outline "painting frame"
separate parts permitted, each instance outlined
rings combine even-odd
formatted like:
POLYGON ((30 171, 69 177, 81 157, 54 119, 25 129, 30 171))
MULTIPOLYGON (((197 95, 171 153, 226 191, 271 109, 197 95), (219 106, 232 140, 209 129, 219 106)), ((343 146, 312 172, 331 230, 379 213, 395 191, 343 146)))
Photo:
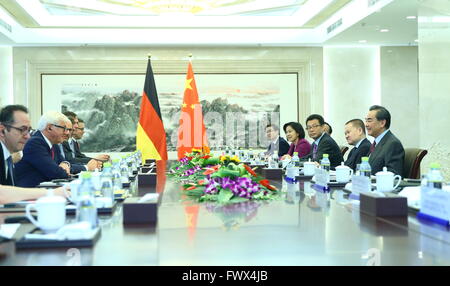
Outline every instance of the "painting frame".
MULTIPOLYGON (((263 72, 257 73, 253 72, 231 73, 210 73, 200 72, 195 74, 196 81, 199 92, 200 100, 202 100, 202 94, 201 90, 203 81, 201 77, 212 76, 228 76, 243 77, 250 76, 289 77, 289 85, 287 98, 283 98, 279 103, 283 102, 289 108, 283 107, 280 103, 280 117, 279 121, 281 125, 289 121, 298 121, 299 91, 299 73, 295 72, 263 72)), ((141 84, 136 85, 136 90, 141 92, 142 90, 145 77, 145 73, 89 73, 41 73, 41 109, 43 113, 50 110, 61 110, 57 106, 58 99, 55 99, 54 86, 49 89, 49 85, 55 84, 48 80, 52 76, 54 82, 56 77, 63 77, 77 81, 76 77, 89 77, 92 82, 96 82, 100 76, 115 78, 122 77, 137 77, 141 78, 141 84), (53 104, 48 104, 50 100, 53 104)), ((177 77, 183 79, 187 76, 183 73, 176 72, 178 73, 155 73, 155 80, 159 96, 161 96, 160 90, 165 90, 159 85, 158 87, 158 77, 162 76, 177 77)), ((64 84, 69 84, 73 81, 69 80, 64 82, 64 84)), ((179 84, 181 92, 185 86, 180 84, 179 84)), ((283 137, 283 133, 281 130, 281 134, 283 137)))

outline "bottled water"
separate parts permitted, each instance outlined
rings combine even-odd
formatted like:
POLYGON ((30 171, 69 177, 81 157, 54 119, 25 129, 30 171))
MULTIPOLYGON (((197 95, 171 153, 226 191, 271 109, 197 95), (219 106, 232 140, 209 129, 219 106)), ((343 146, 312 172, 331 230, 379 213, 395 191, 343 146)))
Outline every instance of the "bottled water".
POLYGON ((427 186, 431 188, 442 189, 443 185, 444 179, 441 172, 441 167, 439 163, 431 163, 430 165, 430 169, 427 175, 427 186))
POLYGON ((328 173, 330 170, 330 164, 329 155, 327 154, 323 154, 323 157, 320 163, 322 169, 326 170, 328 173))
POLYGON ((371 176, 371 167, 368 161, 369 161, 369 157, 362 157, 362 161, 360 165, 359 172, 359 173, 361 176, 365 176, 370 178, 371 176))
POLYGON ((113 161, 112 174, 113 184, 113 188, 114 192, 118 191, 123 189, 122 184, 122 179, 119 162, 119 159, 114 159, 113 161))
POLYGON ((115 199, 114 192, 113 178, 112 175, 111 164, 109 163, 105 163, 103 167, 104 167, 101 178, 101 188, 102 196, 111 200, 109 208, 110 206, 111 208, 113 204, 115 199))
POLYGON ((279 168, 279 159, 277 155, 277 154, 273 153, 271 157, 269 157, 269 167, 272 168, 279 168))
POLYGON ((128 165, 125 158, 121 158, 123 159, 120 162, 120 168, 121 178, 121 182, 126 184, 127 183, 129 182, 129 172, 128 165))
POLYGON ((81 177, 82 181, 79 187, 79 200, 77 201, 76 218, 76 222, 89 222, 92 228, 96 228, 98 225, 97 209, 95 203, 95 189, 92 182, 91 178, 92 176, 90 172, 82 172, 81 177))
POLYGON ((292 160, 291 158, 292 165, 293 167, 297 167, 300 168, 300 159, 298 155, 298 152, 294 152, 293 155, 292 160))
POLYGON ((131 177, 133 176, 133 170, 134 170, 132 161, 132 157, 129 155, 125 157, 125 161, 128 167, 128 176, 131 177))

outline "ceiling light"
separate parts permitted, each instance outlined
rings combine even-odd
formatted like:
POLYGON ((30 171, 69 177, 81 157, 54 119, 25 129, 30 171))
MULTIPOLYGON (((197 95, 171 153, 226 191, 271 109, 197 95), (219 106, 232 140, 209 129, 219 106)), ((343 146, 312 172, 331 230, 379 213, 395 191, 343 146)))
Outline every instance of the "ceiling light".
POLYGON ((417 39, 415 40, 413 41, 415 42, 419 42, 419 40, 417 39))
POLYGON ((407 16, 406 19, 410 19, 410 20, 418 18, 415 16, 407 16))
POLYGON ((367 40, 360 40, 359 43, 367 43, 367 40))
POLYGON ((380 29, 380 32, 385 33, 385 32, 389 32, 389 29, 380 29))

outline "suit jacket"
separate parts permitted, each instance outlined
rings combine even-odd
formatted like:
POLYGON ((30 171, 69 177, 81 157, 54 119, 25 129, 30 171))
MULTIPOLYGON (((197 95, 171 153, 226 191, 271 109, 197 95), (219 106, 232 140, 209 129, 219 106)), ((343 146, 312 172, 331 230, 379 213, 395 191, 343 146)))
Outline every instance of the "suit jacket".
POLYGON ((57 161, 58 164, 62 162, 63 161, 68 161, 71 165, 71 166, 70 170, 71 174, 77 174, 81 172, 82 171, 86 171, 86 169, 84 165, 83 164, 79 164, 75 161, 69 145, 67 144, 65 148, 64 143, 68 143, 64 141, 61 145, 63 150, 64 155, 61 154, 61 150, 59 146, 58 145, 54 145, 57 150, 58 150, 57 161))
POLYGON ((305 139, 301 139, 297 142, 297 146, 293 143, 291 143, 288 153, 286 153, 293 157, 294 152, 297 152, 300 159, 301 158, 306 156, 309 154, 311 146, 309 142, 305 139))
MULTIPOLYGON (((287 141, 283 138, 279 136, 277 147, 276 145, 275 148, 278 148, 278 157, 282 157, 283 155, 287 154, 290 147, 287 141)), ((269 145, 267 149, 267 152, 271 151, 270 150, 271 145, 269 145)))
MULTIPOLYGON (((3 185, 13 185, 11 177, 6 175, 5 165, 6 163, 4 159, 3 145, 0 144, 0 184, 3 185)), ((14 174, 14 169, 13 172, 14 174)))
POLYGON ((55 179, 61 179, 68 178, 67 173, 60 167, 58 165, 56 157, 58 152, 55 149, 55 159, 52 159, 52 154, 51 150, 40 131, 37 131, 27 142, 24 147, 23 154, 23 158, 16 164, 15 171, 16 185, 23 187, 34 187, 38 185, 42 182, 49 181, 55 179))
POLYGON ((368 156, 370 152, 371 143, 370 142, 366 137, 361 143, 358 148, 354 147, 350 152, 345 163, 345 165, 349 167, 355 171, 357 164, 361 164, 361 158, 364 157, 368 156))
POLYGON ((370 155, 369 159, 369 163, 372 169, 372 174, 376 174, 377 172, 382 171, 383 167, 387 167, 387 170, 399 175, 402 175, 403 165, 405 154, 404 149, 401 143, 394 134, 389 130, 377 145, 375 149, 370 155))
MULTIPOLYGON (((329 154, 330 165, 333 170, 336 166, 340 165, 343 160, 343 157, 340 148, 331 136, 326 133, 323 133, 323 136, 320 141, 317 148, 317 153, 315 161, 320 162, 324 154, 329 154)), ((313 160, 313 148, 314 144, 311 144, 311 148, 310 153, 303 158, 313 160)))
MULTIPOLYGON (((81 153, 80 147, 78 142, 77 141, 74 145, 75 152, 75 156, 74 160, 79 163, 86 164, 91 160, 91 158, 86 156, 85 154, 81 153)), ((69 148, 70 149, 68 142, 67 141, 67 145, 69 148)))

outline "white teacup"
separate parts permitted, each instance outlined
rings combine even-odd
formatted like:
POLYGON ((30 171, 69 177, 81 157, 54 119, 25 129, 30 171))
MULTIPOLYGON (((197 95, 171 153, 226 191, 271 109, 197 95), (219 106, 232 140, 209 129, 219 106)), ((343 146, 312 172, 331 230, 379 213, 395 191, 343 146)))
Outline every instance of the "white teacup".
POLYGON ((54 233, 65 224, 66 216, 66 200, 60 196, 56 196, 50 195, 43 197, 39 198, 34 204, 30 204, 26 206, 26 216, 31 222, 42 230, 46 233, 54 233), (31 214, 31 209, 37 209, 37 222, 31 214))
POLYGON ((66 195, 66 196, 71 202, 75 204, 76 203, 79 196, 80 189, 79 188, 81 184, 81 180, 79 179, 75 180, 74 180, 67 184, 70 188, 71 193, 70 197, 69 195, 66 190, 67 190, 65 186, 64 189, 64 191, 66 195))
POLYGON ((353 174, 353 170, 349 167, 344 165, 343 161, 341 164, 341 165, 336 167, 336 181, 340 183, 345 183, 349 182, 351 177, 353 174))
POLYGON ((376 173, 376 183, 377 191, 382 192, 386 192, 391 191, 397 188, 399 185, 401 181, 401 176, 399 175, 394 175, 394 173, 387 171, 387 167, 383 167, 383 171, 376 173), (397 182, 394 186, 394 182, 397 177, 398 180, 397 182))
POLYGON ((299 168, 297 167, 287 167, 286 170, 286 177, 291 178, 296 178, 294 177, 299 176, 299 168))
POLYGON ((304 162, 303 167, 303 172, 305 176, 313 176, 315 174, 316 164, 314 162, 308 161, 309 162, 304 162))

